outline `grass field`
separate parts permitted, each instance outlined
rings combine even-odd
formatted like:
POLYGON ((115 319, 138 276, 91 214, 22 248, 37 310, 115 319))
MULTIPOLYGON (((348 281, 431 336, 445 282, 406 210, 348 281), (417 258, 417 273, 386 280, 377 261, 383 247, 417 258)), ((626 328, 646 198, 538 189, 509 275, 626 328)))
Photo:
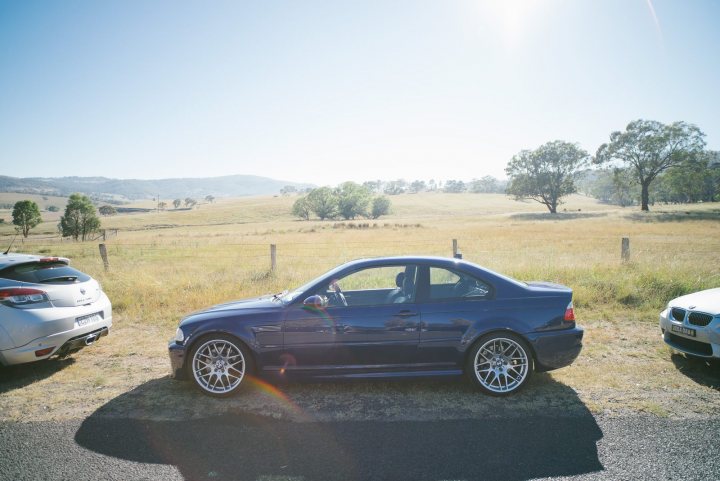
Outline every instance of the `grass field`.
MULTIPOLYGON (((573 287, 578 323, 586 328, 585 349, 574 365, 541 377, 512 403, 552 402, 539 394, 549 382, 569 386, 585 406, 595 412, 647 412, 662 416, 688 416, 719 412, 719 369, 674 355, 661 342, 656 316, 671 297, 720 285, 720 204, 655 206, 650 213, 604 205, 584 196, 572 196, 554 217, 540 204, 517 202, 502 195, 425 193, 392 197, 393 213, 378 220, 338 221, 298 221, 288 214, 295 197, 274 197, 222 200, 184 210, 103 217, 103 228, 118 229, 118 235, 106 239, 111 268, 105 273, 96 243, 61 242, 52 236, 57 232, 54 218, 38 227, 29 241, 17 242, 13 250, 67 256, 74 265, 99 279, 114 305, 114 329, 108 338, 65 361, 13 368, 0 373, 0 418, 23 420, 80 416, 127 392, 165 377, 169 370, 165 347, 182 315, 215 303, 295 287, 341 262, 361 257, 396 254, 451 255, 452 239, 457 239, 464 258, 522 280, 549 280, 573 287), (624 264, 620 258, 621 237, 630 237, 632 259, 624 264), (270 273, 270 244, 277 245, 277 270, 270 273)), ((185 399, 190 393, 170 381, 147 395, 147 404, 172 409, 171 399, 185 399)), ((247 397, 220 403, 196 400, 201 409, 226 410, 249 402, 247 397)), ((12 226, 0 226, 0 243, 10 243, 12 226)))

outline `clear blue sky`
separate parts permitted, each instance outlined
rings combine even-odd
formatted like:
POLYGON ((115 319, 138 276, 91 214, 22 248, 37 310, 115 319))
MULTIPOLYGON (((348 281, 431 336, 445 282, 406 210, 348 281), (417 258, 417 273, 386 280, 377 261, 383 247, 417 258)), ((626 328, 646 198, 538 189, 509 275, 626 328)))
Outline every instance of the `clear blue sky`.
POLYGON ((0 15, 0 174, 20 177, 77 175, 128 178, 194 177, 245 173, 320 184, 377 179, 469 179, 486 175, 504 177, 504 167, 515 152, 557 139, 576 142, 592 153, 615 131, 637 118, 695 123, 706 133, 707 147, 720 150, 720 2, 708 0, 427 0, 200 2, 158 1, 1 1, 0 15))

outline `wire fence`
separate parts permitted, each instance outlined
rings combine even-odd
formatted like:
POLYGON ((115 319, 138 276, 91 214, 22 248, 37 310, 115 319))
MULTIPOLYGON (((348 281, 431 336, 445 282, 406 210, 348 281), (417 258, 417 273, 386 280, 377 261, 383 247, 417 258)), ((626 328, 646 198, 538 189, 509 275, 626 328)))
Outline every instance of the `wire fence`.
MULTIPOLYGON (((690 262, 716 266, 720 261, 720 239, 707 239, 693 243, 674 242, 647 236, 635 236, 629 240, 628 259, 623 259, 620 237, 593 239, 592 243, 569 239, 562 242, 555 242, 533 238, 515 239, 510 243, 493 243, 481 238, 439 238, 363 240, 308 241, 246 242, 216 242, 212 239, 183 240, 165 239, 149 242, 142 242, 116 237, 104 243, 110 265, 121 263, 194 262, 217 265, 227 264, 255 270, 314 267, 321 266, 327 268, 356 258, 402 255, 435 255, 449 257, 459 253, 465 259, 496 269, 516 268, 520 269, 535 266, 588 266, 619 264, 623 262, 660 263, 670 266, 690 262)), ((37 237, 15 244, 12 250, 18 252, 68 257, 75 259, 99 258, 98 242, 71 242, 50 238, 37 237)))

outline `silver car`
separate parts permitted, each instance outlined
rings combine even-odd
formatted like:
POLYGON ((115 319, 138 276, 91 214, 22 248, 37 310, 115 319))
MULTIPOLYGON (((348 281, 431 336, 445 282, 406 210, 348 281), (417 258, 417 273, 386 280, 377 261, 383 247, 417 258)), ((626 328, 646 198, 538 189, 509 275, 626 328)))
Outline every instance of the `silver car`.
POLYGON ((660 326, 665 343, 675 350, 696 357, 708 359, 720 359, 720 288, 715 288, 686 295, 672 300, 660 315, 660 326))
POLYGON ((55 355, 64 356, 94 343, 103 336, 107 335, 112 324, 111 304, 98 282, 90 276, 71 267, 67 258, 16 254, 0 254, 0 365, 10 365, 42 360, 55 355))

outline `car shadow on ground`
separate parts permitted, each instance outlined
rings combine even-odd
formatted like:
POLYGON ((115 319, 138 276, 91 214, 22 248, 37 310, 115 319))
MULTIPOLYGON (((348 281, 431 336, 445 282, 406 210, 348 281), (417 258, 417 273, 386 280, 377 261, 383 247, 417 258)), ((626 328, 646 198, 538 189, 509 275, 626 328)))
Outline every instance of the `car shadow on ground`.
POLYGON ((670 357, 677 370, 697 383, 720 392, 720 361, 711 362, 701 359, 686 357, 680 354, 675 353, 670 357))
POLYGON ((0 366, 0 394, 23 388, 28 385, 52 376, 75 362, 73 358, 66 358, 62 359, 55 359, 11 366, 0 366))
POLYGON ((572 212, 559 212, 555 214, 552 214, 548 212, 544 212, 540 213, 523 213, 511 214, 510 218, 514 220, 545 220, 549 221, 566 220, 570 220, 592 218, 606 217, 608 213, 594 213, 572 212))
POLYGON ((484 396, 463 382, 390 382, 286 384, 274 387, 258 381, 234 398, 223 400, 209 399, 187 385, 164 378, 153 380, 108 402, 82 423, 74 438, 85 449, 120 459, 177 466, 185 479, 202 480, 234 479, 241 480, 271 479, 338 480, 383 479, 404 480, 471 479, 525 480, 540 477, 570 476, 603 470, 596 448, 602 433, 595 420, 574 391, 546 374, 537 376, 524 392, 510 398, 501 399, 484 396))

